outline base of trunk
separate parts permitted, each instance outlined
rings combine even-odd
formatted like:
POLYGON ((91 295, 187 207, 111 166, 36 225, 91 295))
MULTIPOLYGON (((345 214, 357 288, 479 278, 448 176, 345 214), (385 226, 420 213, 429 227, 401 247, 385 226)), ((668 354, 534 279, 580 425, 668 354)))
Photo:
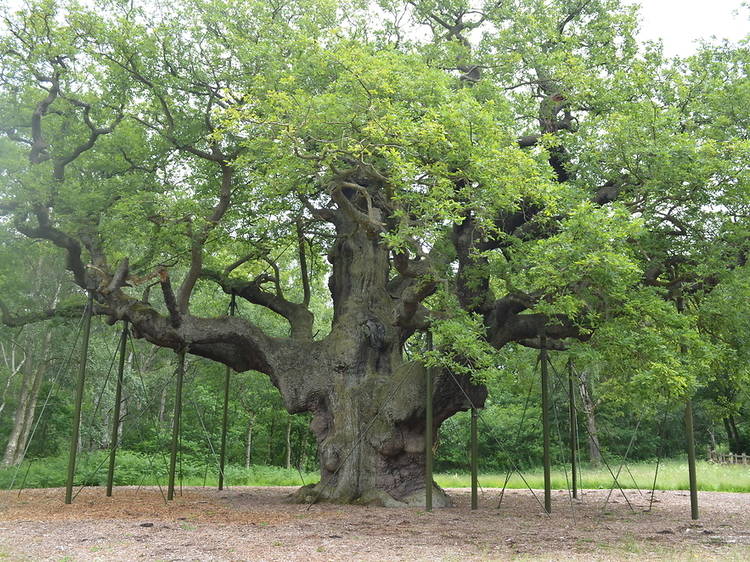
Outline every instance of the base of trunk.
MULTIPOLYGON (((396 499, 385 491, 376 489, 366 490, 356 497, 344 497, 336 494, 335 489, 318 483, 304 486, 286 498, 288 502, 301 504, 330 503, 349 504, 384 507, 426 507, 425 490, 418 490, 403 498, 396 499)), ((433 484, 433 492, 432 503, 434 508, 451 507, 452 501, 445 491, 436 484, 433 484)))

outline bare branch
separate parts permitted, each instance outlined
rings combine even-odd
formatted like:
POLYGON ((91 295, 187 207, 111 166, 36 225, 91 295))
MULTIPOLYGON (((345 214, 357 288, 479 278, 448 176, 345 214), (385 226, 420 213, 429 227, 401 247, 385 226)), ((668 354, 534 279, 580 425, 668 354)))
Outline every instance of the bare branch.
POLYGON ((223 274, 224 276, 228 276, 233 271, 244 264, 253 259, 258 259, 259 255, 257 251, 255 251, 245 255, 229 265, 224 269, 223 274))
POLYGON ((71 153, 65 156, 55 159, 53 174, 56 180, 61 181, 64 179, 64 171, 66 166, 77 159, 85 152, 93 148, 99 136, 110 134, 123 119, 123 112, 119 111, 111 125, 104 127, 97 127, 91 120, 90 114, 92 107, 88 104, 67 96, 60 96, 76 106, 83 109, 83 113, 84 121, 90 132, 88 139, 84 142, 73 149, 71 153))
POLYGON ((300 201, 303 205, 310 213, 314 218, 327 222, 334 222, 334 217, 335 215, 333 211, 329 209, 321 208, 314 207, 303 195, 299 194, 298 197, 300 201))
POLYGON ((305 239, 302 227, 301 221, 297 220, 295 224, 298 244, 298 255, 300 271, 303 288, 303 306, 309 307, 311 296, 310 284, 305 245, 305 239))
POLYGON ((222 160, 219 164, 221 169, 221 181, 219 193, 219 199, 212 211, 205 226, 197 233, 192 233, 191 250, 191 262, 189 270, 179 290, 177 305, 181 314, 186 314, 189 309, 189 301, 196 283, 200 276, 203 266, 203 253, 204 245, 211 231, 216 227, 227 211, 231 202, 231 186, 234 173, 232 167, 222 160))
POLYGON ((25 144, 33 147, 33 141, 24 137, 19 134, 15 128, 10 128, 2 130, 9 139, 19 143, 25 144))
POLYGON ((562 340, 568 338, 573 338, 583 341, 590 339, 590 334, 584 332, 567 317, 560 315, 551 318, 542 314, 511 314, 503 323, 498 323, 491 327, 489 342, 498 349, 510 342, 517 342, 529 347, 539 347, 535 342, 544 331, 548 340, 548 345, 553 345, 553 340, 562 340))
POLYGON ((169 312, 170 322, 173 328, 178 328, 181 323, 181 317, 172 288, 170 278, 165 268, 160 271, 160 283, 165 303, 169 312))
POLYGON ((252 303, 269 309, 283 317, 290 323, 292 339, 312 339, 312 327, 314 317, 304 304, 292 303, 275 292, 271 293, 261 287, 268 282, 275 282, 274 278, 266 274, 262 274, 252 281, 246 281, 225 276, 218 272, 204 269, 200 276, 218 283, 227 294, 234 294, 252 303))
POLYGON ((30 161, 35 164, 39 164, 50 159, 50 155, 47 150, 49 146, 44 139, 42 131, 42 118, 46 115, 51 104, 57 99, 60 89, 59 79, 60 75, 57 69, 49 79, 51 86, 45 99, 38 103, 32 115, 31 123, 32 129, 32 146, 29 155, 30 161))
POLYGON ((590 4, 592 0, 584 0, 575 8, 562 20, 560 22, 557 27, 559 34, 563 34, 566 26, 579 16, 586 8, 590 4))
POLYGON ((129 273, 129 261, 126 256, 119 264, 112 278, 106 288, 101 292, 107 294, 117 290, 124 286, 129 286, 127 280, 129 273))
POLYGON ((48 320, 55 318, 64 318, 69 319, 80 318, 84 311, 85 305, 68 305, 40 311, 30 312, 22 314, 12 313, 8 308, 3 301, 0 301, 0 319, 5 326, 12 327, 21 327, 26 325, 48 320))
POLYGON ((237 371, 253 369, 268 374, 273 374, 276 361, 279 357, 283 356, 288 345, 287 340, 271 338, 251 322, 239 317, 203 318, 186 315, 181 317, 179 326, 175 327, 173 320, 160 314, 146 303, 126 295, 121 291, 117 291, 102 297, 107 307, 100 312, 109 316, 111 323, 120 320, 127 320, 132 324, 134 337, 143 338, 156 345, 177 350, 186 347, 190 353, 224 363, 237 371))
POLYGON ((356 183, 344 181, 339 181, 334 184, 331 189, 331 196, 341 209, 345 212, 353 219, 371 233, 377 233, 383 231, 385 226, 380 220, 379 211, 373 207, 371 197, 364 187, 356 183), (359 193, 365 197, 368 213, 361 212, 352 202, 349 197, 343 193, 342 189, 347 189, 359 193))
POLYGON ((49 209, 39 206, 36 210, 35 214, 37 218, 38 226, 35 228, 19 221, 16 222, 15 226, 18 231, 30 238, 46 239, 62 249, 66 250, 66 268, 72 272, 76 283, 83 288, 87 288, 87 277, 84 264, 81 258, 81 246, 79 242, 67 234, 51 225, 49 219, 49 209))

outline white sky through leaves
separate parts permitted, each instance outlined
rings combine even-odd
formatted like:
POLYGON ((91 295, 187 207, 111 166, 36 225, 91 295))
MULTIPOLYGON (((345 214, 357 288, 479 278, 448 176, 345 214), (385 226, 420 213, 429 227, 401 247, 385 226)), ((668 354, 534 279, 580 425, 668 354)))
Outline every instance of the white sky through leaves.
MULTIPOLYGON (((641 31, 638 37, 642 40, 655 40, 662 39, 667 56, 688 56, 694 52, 698 43, 702 39, 711 41, 712 37, 734 41, 738 41, 750 34, 750 8, 747 1, 736 0, 625 0, 626 3, 641 5, 641 31)), ((0 0, 0 5, 5 5, 12 10, 24 6, 24 0, 0 0)))
POLYGON ((739 0, 641 0, 641 32, 638 37, 643 40, 663 40, 665 52, 668 56, 686 56, 693 53, 700 39, 710 40, 713 35, 719 39, 727 39, 738 42, 750 33, 750 9, 739 0))

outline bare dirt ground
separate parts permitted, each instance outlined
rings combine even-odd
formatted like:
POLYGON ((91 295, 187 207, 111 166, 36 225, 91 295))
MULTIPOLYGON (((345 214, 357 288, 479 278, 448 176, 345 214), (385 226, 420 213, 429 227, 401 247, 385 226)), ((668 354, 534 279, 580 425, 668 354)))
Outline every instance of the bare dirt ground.
POLYGON ((530 491, 508 490, 498 510, 499 490, 486 490, 480 496, 480 510, 469 510, 469 490, 449 490, 456 506, 427 513, 423 510, 329 505, 300 506, 283 502, 293 488, 236 487, 220 492, 206 488, 187 488, 168 504, 158 488, 121 487, 108 499, 101 488, 85 488, 70 506, 64 505, 62 488, 0 493, 0 559, 75 561, 114 560, 281 560, 285 561, 364 560, 444 560, 448 561, 530 559, 536 560, 707 559, 750 560, 750 494, 700 493, 701 519, 696 522, 690 520, 689 497, 685 492, 656 492, 652 511, 648 513, 648 493, 627 492, 633 510, 618 491, 603 508, 607 491, 584 491, 582 501, 571 502, 567 492, 553 492, 553 514, 547 517, 530 491))

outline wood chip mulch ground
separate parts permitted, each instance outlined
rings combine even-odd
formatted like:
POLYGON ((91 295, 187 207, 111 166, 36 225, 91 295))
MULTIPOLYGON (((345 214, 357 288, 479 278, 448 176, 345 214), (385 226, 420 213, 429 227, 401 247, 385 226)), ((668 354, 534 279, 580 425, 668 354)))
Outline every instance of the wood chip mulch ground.
POLYGON ((469 510, 469 490, 448 490, 456 506, 427 513, 422 509, 400 509, 322 504, 311 507, 284 503, 293 488, 236 487, 221 492, 206 488, 184 488, 172 502, 166 502, 159 488, 120 487, 108 499, 101 488, 82 489, 72 505, 63 505, 64 490, 50 489, 0 492, 0 560, 92 561, 97 560, 195 560, 344 561, 438 560, 453 561, 527 559, 540 560, 612 560, 631 559, 750 560, 750 494, 700 492, 701 519, 691 521, 688 493, 656 491, 651 511, 648 492, 627 491, 627 500, 617 491, 604 506, 608 491, 584 491, 581 500, 572 500, 564 490, 553 493, 553 515, 547 516, 529 490, 507 490, 499 509, 500 490, 483 490, 478 511, 469 510))

